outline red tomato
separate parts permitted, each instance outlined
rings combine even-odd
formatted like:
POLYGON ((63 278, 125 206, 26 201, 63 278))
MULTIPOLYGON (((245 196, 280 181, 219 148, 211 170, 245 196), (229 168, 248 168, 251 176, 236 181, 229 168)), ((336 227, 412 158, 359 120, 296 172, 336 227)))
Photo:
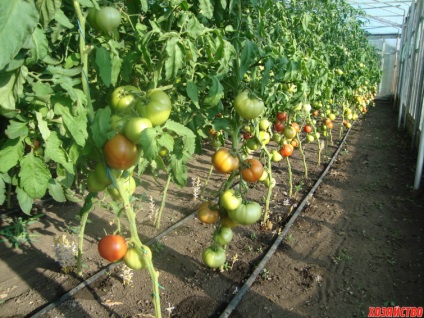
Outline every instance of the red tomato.
POLYGON ((296 131, 298 134, 300 131, 300 127, 298 123, 294 122, 292 122, 291 125, 296 131))
POLYGON ((98 251, 101 257, 111 262, 119 260, 126 254, 127 250, 127 244, 125 240, 122 236, 118 235, 107 235, 100 240, 98 244, 98 251))
POLYGON ((119 170, 125 170, 129 168, 135 164, 137 157, 137 149, 136 145, 129 140, 122 134, 118 134, 106 142, 103 148, 105 159, 107 163, 111 168, 119 170))
POLYGON ((288 118, 288 116, 286 112, 281 112, 280 110, 277 114, 277 116, 276 116, 279 121, 283 121, 283 122, 287 120, 288 118))
POLYGON ((309 124, 307 124, 305 125, 303 130, 305 131, 303 132, 310 133, 312 130, 312 126, 309 124))
POLYGON ((244 162, 246 166, 242 170, 242 178, 247 182, 254 182, 258 181, 261 177, 263 173, 264 169, 262 163, 257 159, 251 158, 253 159, 246 159, 244 162))
POLYGON ((278 120, 278 121, 275 122, 274 127, 275 131, 280 132, 282 132, 284 130, 284 126, 283 122, 278 120))
POLYGON ((294 148, 291 144, 284 144, 283 148, 280 149, 280 154, 285 157, 288 157, 292 155, 294 148))

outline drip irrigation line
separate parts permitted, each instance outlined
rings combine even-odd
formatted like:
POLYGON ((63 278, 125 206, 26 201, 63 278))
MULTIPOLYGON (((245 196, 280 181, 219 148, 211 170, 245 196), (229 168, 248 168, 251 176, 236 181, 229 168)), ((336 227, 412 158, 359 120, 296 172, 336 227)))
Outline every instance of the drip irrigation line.
POLYGON ((330 169, 338 155, 351 129, 349 129, 346 133, 344 137, 341 141, 338 148, 334 154, 328 165, 314 185, 305 197, 297 208, 284 227, 282 231, 276 239, 254 271, 251 275, 246 281, 233 298, 219 317, 220 318, 228 318, 230 315, 236 308, 242 299, 245 294, 265 267, 275 252, 282 241, 297 218, 303 210, 305 206, 312 198, 314 193, 330 169))

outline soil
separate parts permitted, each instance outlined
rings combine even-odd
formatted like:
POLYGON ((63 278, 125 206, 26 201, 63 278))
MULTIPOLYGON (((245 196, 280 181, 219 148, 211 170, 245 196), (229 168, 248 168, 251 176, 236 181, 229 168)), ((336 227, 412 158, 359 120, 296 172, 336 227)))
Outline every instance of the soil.
MULTIPOLYGON (((355 123, 334 164, 264 269, 229 317, 338 317, 367 317, 370 306, 420 306, 424 304, 423 254, 424 220, 424 196, 412 190, 416 156, 407 135, 397 130, 395 113, 390 102, 380 101, 355 123)), ((130 285, 123 285, 121 264, 110 265, 97 254, 97 242, 106 232, 111 233, 117 227, 112 213, 99 205, 91 214, 84 240, 84 278, 62 272, 53 249, 53 238, 64 233, 70 241, 77 241, 78 215, 82 203, 59 204, 52 201, 41 201, 36 208, 43 216, 28 227, 30 242, 13 249, 4 241, 0 247, 0 317, 28 317, 37 313, 50 303, 57 301, 57 306, 40 317, 154 317, 151 293, 151 281, 146 271, 135 271, 130 285), (81 282, 105 268, 104 274, 62 302, 57 300, 81 282)), ((214 225, 203 225, 196 217, 189 217, 178 227, 151 244, 154 264, 160 274, 162 317, 218 317, 258 264, 283 227, 284 223, 319 177, 340 141, 338 128, 332 130, 333 144, 329 141, 318 165, 317 144, 305 144, 309 178, 305 178, 300 152, 296 151, 290 160, 295 188, 293 197, 288 199, 287 162, 282 160, 274 169, 277 184, 272 197, 270 222, 266 225, 239 226, 234 229, 234 237, 227 250, 227 267, 223 271, 207 269, 201 261, 202 251, 211 244, 214 225)), ((146 242, 164 230, 193 213, 201 201, 195 198, 192 177, 204 182, 209 171, 212 150, 208 149, 189 163, 190 180, 185 188, 170 185, 160 231, 153 227, 149 210, 149 195, 159 207, 166 176, 159 176, 158 180, 143 176, 136 191, 140 237, 146 242)), ((225 176, 213 173, 204 196, 213 200, 225 176)), ((251 185, 249 199, 262 201, 266 190, 263 184, 251 185)), ((11 212, 2 214, 1 222, 4 227, 18 217, 11 212)))

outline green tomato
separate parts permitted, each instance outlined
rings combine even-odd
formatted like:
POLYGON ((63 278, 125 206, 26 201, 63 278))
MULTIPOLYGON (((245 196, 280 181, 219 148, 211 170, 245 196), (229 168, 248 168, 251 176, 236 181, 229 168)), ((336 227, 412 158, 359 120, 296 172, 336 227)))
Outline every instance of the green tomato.
POLYGON ((118 27, 121 23, 121 13, 116 9, 112 7, 101 7, 100 10, 96 11, 94 19, 96 25, 99 31, 106 32, 110 32, 118 27))
POLYGON ((281 154, 276 150, 274 149, 271 154, 272 154, 271 160, 274 162, 278 162, 282 160, 283 158, 281 154))
POLYGON ((154 90, 148 93, 148 102, 146 103, 141 99, 137 100, 136 109, 139 115, 146 118, 150 120, 153 126, 153 127, 161 125, 167 121, 170 116, 172 108, 171 101, 169 97, 164 91, 158 90, 154 90))
POLYGON ((110 118, 110 123, 113 130, 118 133, 121 134, 124 132, 124 128, 127 121, 127 119, 122 118, 122 117, 115 114, 112 114, 110 118))
POLYGON ((259 123, 259 126, 260 130, 266 130, 270 127, 270 123, 268 119, 261 119, 259 123))
POLYGON ((89 173, 87 179, 87 187, 90 192, 99 192, 103 191, 106 187, 107 185, 98 180, 96 173, 93 171, 89 173))
POLYGON ((205 264, 209 267, 212 268, 216 268, 220 267, 224 265, 226 260, 226 254, 224 249, 220 247, 212 247, 212 246, 205 249, 202 254, 202 259, 205 264))
POLYGON ((249 139, 246 142, 246 147, 251 150, 257 150, 261 145, 259 141, 258 141, 256 137, 253 137, 249 139))
POLYGON ((271 180, 268 176, 263 182, 264 184, 267 188, 271 188, 271 189, 275 187, 276 183, 276 182, 275 178, 271 178, 271 180))
POLYGON ((234 221, 239 224, 246 225, 248 225, 256 223, 261 217, 262 212, 262 208, 259 203, 252 201, 249 202, 240 204, 241 205, 237 208, 233 210, 229 210, 228 212, 228 216, 234 221))
POLYGON ((222 207, 227 210, 233 210, 239 207, 242 203, 242 197, 238 194, 236 193, 234 189, 228 189, 221 194, 220 198, 220 202, 222 207))
POLYGON ((140 91, 137 87, 129 85, 121 86, 116 88, 112 93, 110 103, 111 108, 115 111, 130 112, 132 108, 136 101, 136 94, 140 92, 140 91))
POLYGON ((233 105, 236 111, 242 118, 247 119, 252 119, 257 118, 261 114, 264 109, 264 102, 260 99, 253 97, 252 99, 249 95, 249 90, 245 90, 238 94, 234 100, 233 105))
POLYGON ((307 142, 310 143, 314 141, 315 139, 315 137, 311 134, 307 134, 306 137, 307 142))
POLYGON ((145 246, 144 245, 142 249, 140 249, 136 247, 128 248, 126 253, 123 258, 124 263, 130 268, 134 270, 139 270, 144 268, 147 266, 146 261, 147 260, 152 258, 152 253, 149 247, 145 246))
POLYGON ((228 227, 221 227, 215 234, 213 238, 214 242, 221 246, 224 246, 230 243, 233 237, 233 231, 228 227))
MULTIPOLYGON (((134 193, 136 188, 136 184, 135 179, 131 176, 125 180, 124 183, 124 191, 130 196, 134 193)), ((112 199, 116 201, 120 201, 122 200, 121 195, 120 195, 118 190, 112 185, 107 188, 107 191, 112 198, 112 199)))
POLYGON ((124 128, 124 133, 127 138, 131 141, 136 144, 139 144, 142 131, 153 126, 151 121, 149 119, 140 117, 134 117, 134 118, 129 119, 124 128))

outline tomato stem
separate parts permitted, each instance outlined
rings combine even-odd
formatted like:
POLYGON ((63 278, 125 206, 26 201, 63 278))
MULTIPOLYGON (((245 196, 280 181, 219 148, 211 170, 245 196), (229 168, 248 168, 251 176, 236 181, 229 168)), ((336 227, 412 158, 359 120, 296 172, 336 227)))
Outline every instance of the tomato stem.
POLYGON ((161 205, 159 210, 158 215, 155 222, 156 229, 158 229, 160 228, 161 216, 166 203, 167 192, 170 184, 172 174, 168 174, 167 180, 163 191, 162 200, 161 205))
POLYGON ((292 172, 290 161, 289 157, 287 155, 286 159, 288 167, 289 186, 289 191, 288 195, 290 199, 292 196, 293 189, 292 172))
POLYGON ((306 161, 306 158, 302 143, 298 135, 296 135, 296 138, 299 144, 298 147, 301 153, 303 162, 304 170, 304 178, 307 179, 308 177, 308 169, 306 161))
POLYGON ((206 179, 199 196, 201 200, 202 199, 203 201, 203 194, 207 186, 214 169, 213 165, 211 165, 206 179))

